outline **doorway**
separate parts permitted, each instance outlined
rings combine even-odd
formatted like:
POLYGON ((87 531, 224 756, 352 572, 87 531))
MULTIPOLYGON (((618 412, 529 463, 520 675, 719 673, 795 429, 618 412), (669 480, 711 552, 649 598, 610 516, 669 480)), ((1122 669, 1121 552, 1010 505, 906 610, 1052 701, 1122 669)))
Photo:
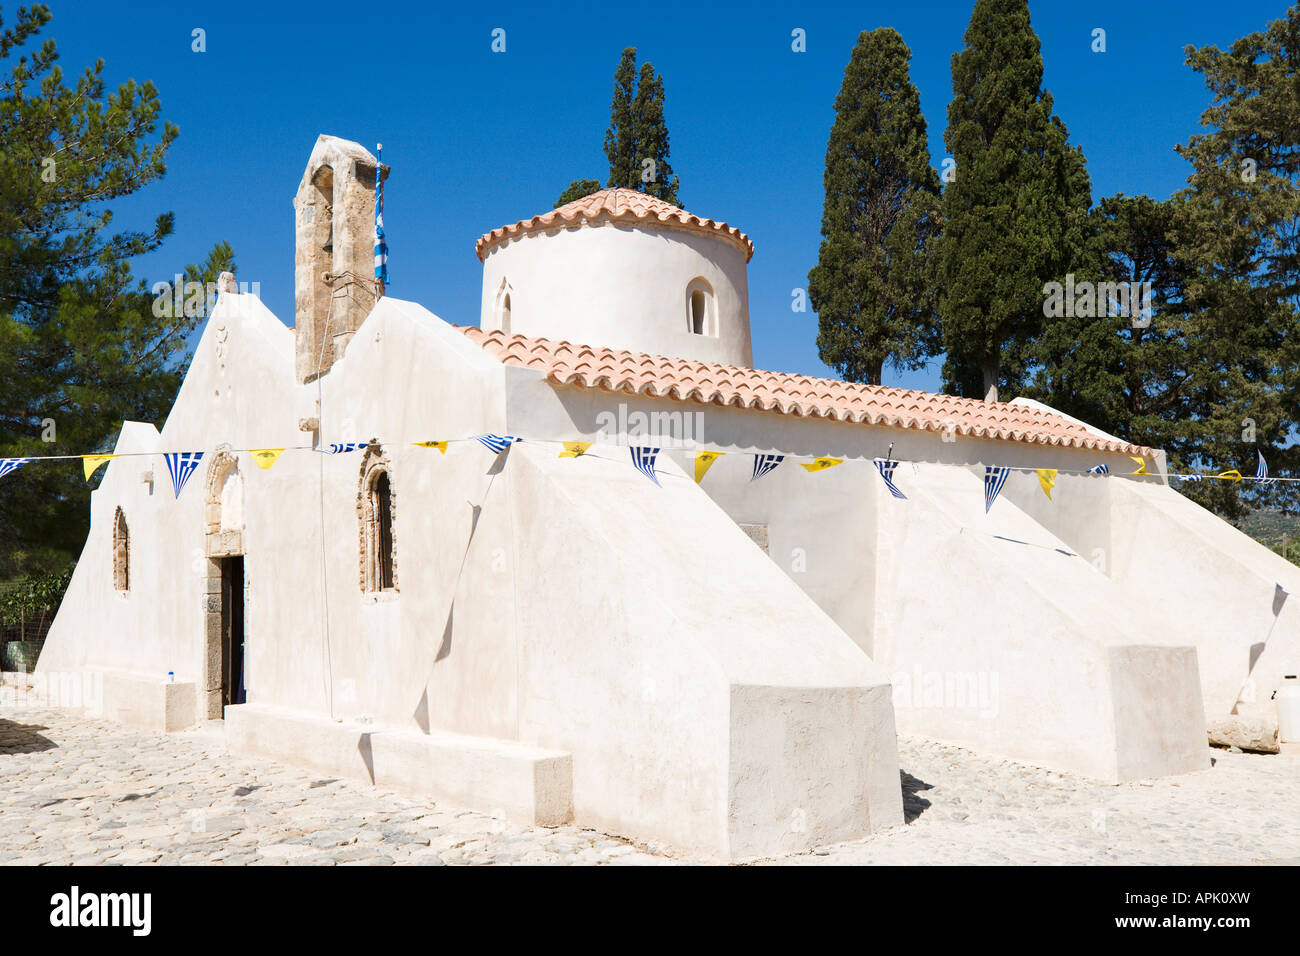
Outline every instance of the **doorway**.
POLYGON ((221 606, 221 706, 245 703, 245 612, 244 559, 242 555, 220 558, 221 578, 220 602, 221 606))

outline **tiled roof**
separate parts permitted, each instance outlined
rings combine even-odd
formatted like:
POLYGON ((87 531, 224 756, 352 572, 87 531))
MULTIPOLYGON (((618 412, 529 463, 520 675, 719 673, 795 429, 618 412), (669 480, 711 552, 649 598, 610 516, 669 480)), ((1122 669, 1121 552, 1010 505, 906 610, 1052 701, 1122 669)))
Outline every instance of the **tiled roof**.
POLYGON ((940 432, 950 428, 960 435, 1151 456, 1152 449, 1107 439, 1058 414, 1028 405, 989 402, 921 391, 861 384, 602 348, 465 327, 459 330, 504 364, 538 370, 556 385, 581 386, 711 404, 764 410, 800 416, 940 432))
POLYGON ((553 228, 566 228, 604 221, 627 222, 654 222, 668 227, 725 237, 745 250, 747 263, 752 257, 754 250, 752 241, 741 231, 724 223, 695 216, 665 201, 633 189, 613 188, 599 191, 540 215, 498 228, 481 236, 476 245, 476 251, 481 262, 500 241, 553 228))

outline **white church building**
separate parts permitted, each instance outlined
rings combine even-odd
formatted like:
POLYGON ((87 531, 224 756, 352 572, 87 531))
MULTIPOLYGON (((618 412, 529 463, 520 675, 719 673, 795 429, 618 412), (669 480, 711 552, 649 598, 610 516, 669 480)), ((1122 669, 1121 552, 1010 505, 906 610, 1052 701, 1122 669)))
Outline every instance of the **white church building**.
POLYGON ((173 731, 222 717, 229 747, 544 825, 572 822, 718 859, 745 859, 859 837, 903 822, 896 733, 916 734, 1111 782, 1207 769, 1207 719, 1268 712, 1272 690, 1300 664, 1300 571, 1170 488, 1161 451, 1133 446, 1029 400, 996 403, 753 369, 746 272, 755 247, 743 232, 631 190, 609 189, 481 236, 482 308, 477 327, 453 325, 416 303, 376 295, 372 266, 375 177, 388 171, 360 145, 321 135, 298 188, 295 329, 227 279, 165 426, 126 422, 92 503, 91 531, 37 671, 96 675, 103 714, 144 727, 173 731), (197 471, 177 495, 162 454, 202 451, 197 471), (998 497, 986 508, 987 465, 1010 466, 998 497), (891 491, 874 460, 898 461, 891 491), (1058 470, 1049 499, 1034 469, 1058 470), (366 447, 327 455, 332 444, 366 447))

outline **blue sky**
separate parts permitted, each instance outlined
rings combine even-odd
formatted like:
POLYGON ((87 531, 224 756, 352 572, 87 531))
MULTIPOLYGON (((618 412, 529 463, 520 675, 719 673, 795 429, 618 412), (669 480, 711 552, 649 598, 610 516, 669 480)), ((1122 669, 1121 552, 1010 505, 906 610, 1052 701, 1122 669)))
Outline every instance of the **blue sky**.
MULTIPOLYGON (((672 154, 685 208, 746 230, 757 246, 748 274, 756 367, 819 375, 830 374, 816 354, 816 314, 791 312, 791 289, 804 286, 818 252, 825 145, 844 68, 860 31, 891 25, 910 47, 936 169, 944 158, 943 134, 951 91, 950 58, 959 48, 974 2, 815 4, 438 4, 407 2, 97 2, 54 0, 47 36, 56 39, 68 75, 102 56, 108 82, 150 79, 159 87, 165 116, 180 128, 165 178, 117 207, 119 222, 145 226, 159 211, 175 211, 177 232, 161 251, 137 262, 137 273, 154 282, 203 257, 216 239, 233 243, 241 281, 258 282, 265 304, 291 325, 293 288, 293 194, 317 133, 326 132, 373 146, 380 140, 392 172, 384 194, 393 296, 419 301, 448 322, 477 323, 481 274, 473 243, 485 230, 548 210, 570 180, 608 175, 602 148, 615 67, 624 46, 633 46, 663 75, 672 154), (506 53, 491 52, 492 29, 506 30, 506 53), (206 53, 191 52, 194 28, 206 30, 206 53), (806 31, 807 52, 791 51, 793 29, 806 31)), ((1224 46, 1285 13, 1283 0, 1049 3, 1030 3, 1045 62, 1045 86, 1088 162, 1095 200, 1119 192, 1166 197, 1184 185, 1188 168, 1172 149, 1195 131, 1208 98, 1202 79, 1183 64, 1186 44, 1224 46), (1091 52, 1093 29, 1106 30, 1107 52, 1091 52)), ((939 362, 904 375, 886 368, 884 383, 931 389, 939 385, 939 362)))

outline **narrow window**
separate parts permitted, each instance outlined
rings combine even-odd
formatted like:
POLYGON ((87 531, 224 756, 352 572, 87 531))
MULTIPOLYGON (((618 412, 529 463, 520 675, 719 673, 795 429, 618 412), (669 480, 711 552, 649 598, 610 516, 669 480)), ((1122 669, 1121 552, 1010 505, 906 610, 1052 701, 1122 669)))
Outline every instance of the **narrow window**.
POLYGON ((376 560, 374 578, 378 590, 392 590, 394 586, 393 561, 393 540, 391 494, 390 482, 387 472, 380 472, 374 483, 374 497, 376 560))
POLYGON ((379 446, 375 444, 368 449, 368 458, 363 466, 357 499, 357 503, 361 534, 361 570, 360 583, 363 593, 396 592, 395 496, 392 485, 388 462, 377 450, 379 446))
POLYGON ((125 592, 129 590, 129 532, 123 511, 119 506, 115 514, 113 532, 113 579, 115 589, 120 592, 125 592))
POLYGON ((698 276, 687 285, 685 299, 687 323, 687 329, 692 335, 717 336, 717 323, 716 308, 712 288, 704 278, 698 276))
POLYGON ((703 290, 695 290, 691 296, 691 321, 693 334, 701 335, 705 334, 707 314, 707 301, 703 290))
POLYGON ((496 299, 495 313, 496 327, 505 334, 511 334, 512 308, 512 288, 508 280, 503 278, 499 287, 496 299))

